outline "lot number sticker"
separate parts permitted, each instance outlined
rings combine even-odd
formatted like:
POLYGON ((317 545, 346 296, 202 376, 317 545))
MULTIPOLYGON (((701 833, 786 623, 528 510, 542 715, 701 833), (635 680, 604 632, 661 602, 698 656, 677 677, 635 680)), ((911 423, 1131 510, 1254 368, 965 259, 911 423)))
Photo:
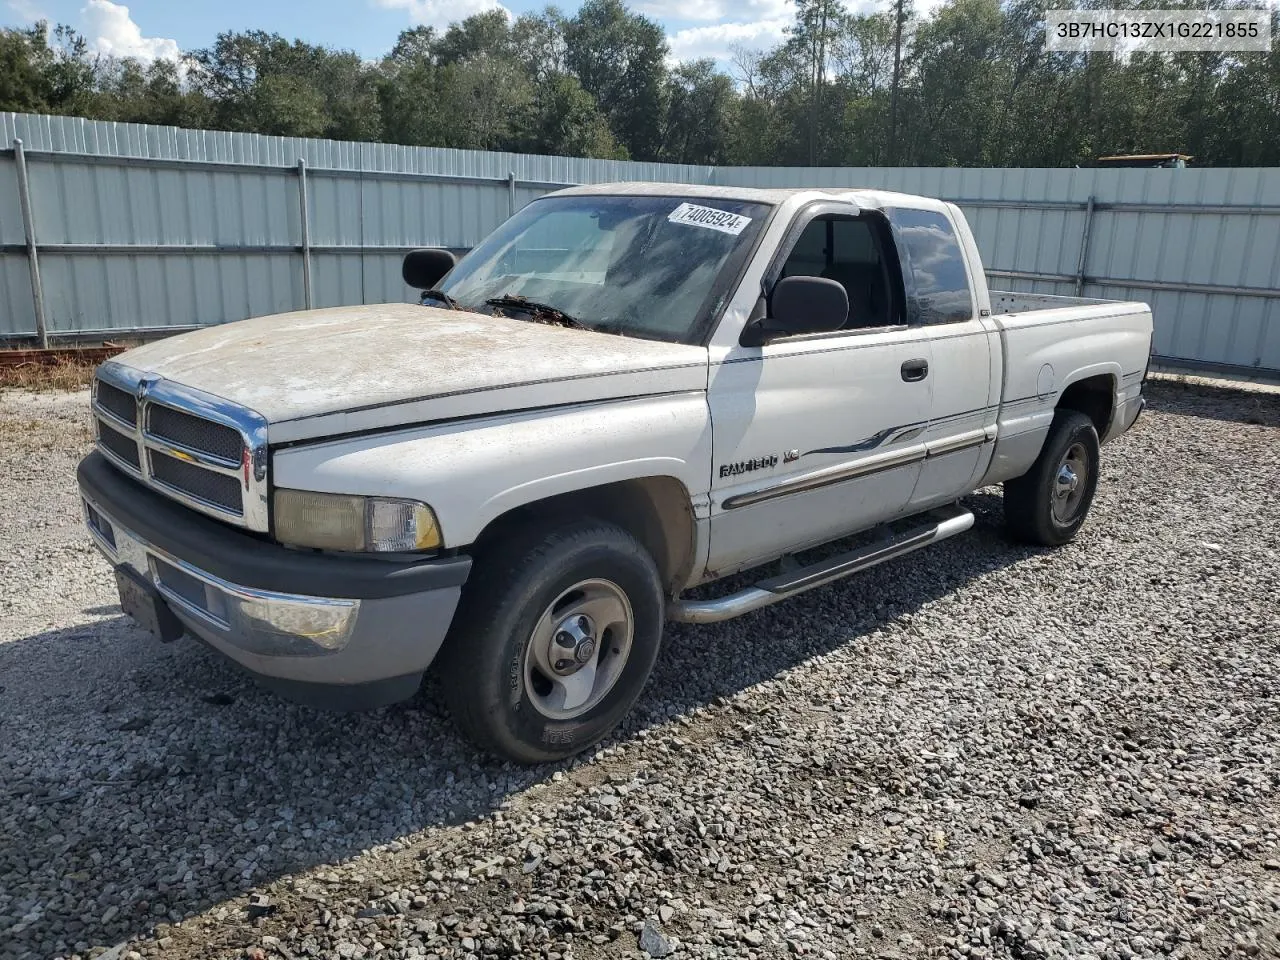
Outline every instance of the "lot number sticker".
POLYGON ((751 222, 751 218, 713 208, 686 203, 680 204, 668 217, 669 222, 698 226, 715 230, 737 236, 751 222))

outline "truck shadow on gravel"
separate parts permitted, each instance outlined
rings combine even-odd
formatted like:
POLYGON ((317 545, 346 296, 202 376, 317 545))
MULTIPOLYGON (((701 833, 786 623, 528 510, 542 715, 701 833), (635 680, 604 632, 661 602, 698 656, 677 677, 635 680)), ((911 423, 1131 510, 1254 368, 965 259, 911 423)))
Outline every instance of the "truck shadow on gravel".
MULTIPOLYGON (((212 652, 187 639, 123 665, 111 658, 117 678, 98 677, 86 666, 85 648, 116 644, 127 659, 147 640, 121 617, 0 645, 0 677, 41 677, 65 708, 65 728, 25 729, 11 699, 0 692, 0 729, 20 729, 17 737, 0 739, 0 762, 17 772, 0 793, 0 875, 16 879, 14 900, 0 896, 0 928, 49 957, 80 944, 113 944, 185 918, 286 875, 346 859, 429 828, 455 824, 483 814, 560 770, 593 763, 593 758, 529 769, 496 762, 474 750, 457 736, 430 680, 414 701, 372 713, 339 716, 292 705, 264 691, 212 652)), ((1000 536, 1001 499, 981 492, 965 501, 979 518, 973 533, 729 623, 704 627, 669 625, 658 665, 636 708, 609 744, 618 743, 854 641, 991 571, 1040 552, 1013 546, 1000 536)))

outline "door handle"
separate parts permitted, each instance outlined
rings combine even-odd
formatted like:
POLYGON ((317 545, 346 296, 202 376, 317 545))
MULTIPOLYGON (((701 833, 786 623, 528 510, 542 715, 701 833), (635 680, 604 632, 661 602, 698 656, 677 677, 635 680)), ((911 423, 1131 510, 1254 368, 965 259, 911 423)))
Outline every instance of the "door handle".
POLYGON ((928 375, 929 365, 927 360, 923 359, 912 359, 903 363, 901 367, 901 376, 903 381, 908 382, 917 382, 925 379, 928 375))

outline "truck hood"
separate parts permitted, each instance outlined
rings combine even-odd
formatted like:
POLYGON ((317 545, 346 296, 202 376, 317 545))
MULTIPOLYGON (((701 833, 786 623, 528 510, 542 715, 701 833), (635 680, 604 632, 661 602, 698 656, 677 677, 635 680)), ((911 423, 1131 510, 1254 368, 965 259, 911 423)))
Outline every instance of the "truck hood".
POLYGON ((220 325, 158 341, 123 353, 115 360, 134 369, 167 378, 251 409, 267 419, 270 443, 280 443, 517 409, 702 389, 707 386, 706 348, 652 341, 446 309, 407 304, 381 304, 287 313, 220 325))

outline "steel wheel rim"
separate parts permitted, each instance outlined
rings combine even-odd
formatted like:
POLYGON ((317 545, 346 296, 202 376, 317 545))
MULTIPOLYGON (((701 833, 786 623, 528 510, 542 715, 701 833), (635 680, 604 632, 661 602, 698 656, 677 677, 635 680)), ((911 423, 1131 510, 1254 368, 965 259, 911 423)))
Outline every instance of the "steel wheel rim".
POLYGON ((553 721, 578 719, 596 707, 616 685, 626 666, 634 636, 634 616, 627 595, 617 584, 602 578, 581 581, 562 591, 540 616, 525 647, 523 675, 526 695, 537 711, 553 721))
POLYGON ((1064 455, 1055 474, 1050 496, 1051 509, 1055 521, 1062 525, 1068 525, 1076 519, 1084 499, 1090 477, 1090 465, 1087 450, 1082 442, 1076 442, 1071 445, 1064 455))

